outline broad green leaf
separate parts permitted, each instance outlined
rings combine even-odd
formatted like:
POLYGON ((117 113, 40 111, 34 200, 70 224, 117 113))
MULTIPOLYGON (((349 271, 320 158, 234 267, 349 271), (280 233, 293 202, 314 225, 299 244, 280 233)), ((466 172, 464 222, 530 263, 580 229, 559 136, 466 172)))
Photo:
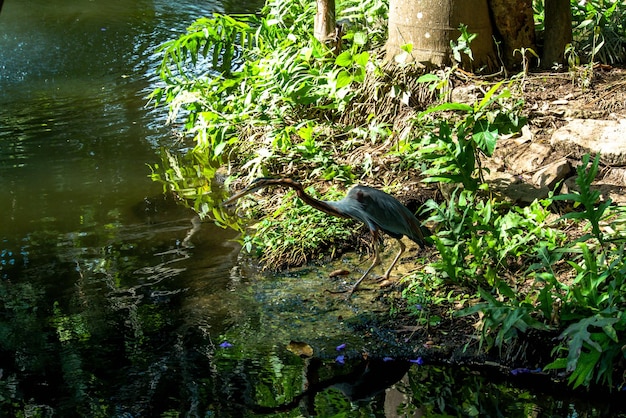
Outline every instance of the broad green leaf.
POLYGON ((352 54, 348 51, 344 51, 336 57, 335 62, 336 65, 344 67, 348 67, 348 66, 352 65, 353 61, 352 54))
POLYGON ((548 364, 543 367, 543 370, 548 370, 565 369, 567 365, 567 359, 565 358, 559 358, 548 364))
POLYGON ((364 67, 366 66, 369 60, 370 54, 366 51, 361 53, 354 56, 354 60, 359 66, 364 67))
POLYGON ((492 156, 495 150, 498 133, 497 129, 495 130, 482 130, 474 134, 473 137, 474 140, 480 149, 488 156, 492 156))
POLYGON ((598 352, 602 352, 602 347, 595 341, 591 337, 591 333, 588 328, 593 327, 603 328, 618 321, 618 318, 607 318, 597 315, 591 317, 585 318, 571 325, 561 334, 561 338, 569 338, 568 351, 569 349, 568 357, 567 370, 572 371, 576 369, 578 361, 584 345, 598 352))
POLYGON ((352 77, 347 71, 343 70, 337 74, 336 86, 338 90, 344 87, 349 85, 352 81, 352 77))
POLYGON ((574 389, 583 384, 587 385, 591 380, 593 373, 602 353, 599 351, 592 350, 588 352, 581 352, 577 366, 573 371, 568 381, 574 389))

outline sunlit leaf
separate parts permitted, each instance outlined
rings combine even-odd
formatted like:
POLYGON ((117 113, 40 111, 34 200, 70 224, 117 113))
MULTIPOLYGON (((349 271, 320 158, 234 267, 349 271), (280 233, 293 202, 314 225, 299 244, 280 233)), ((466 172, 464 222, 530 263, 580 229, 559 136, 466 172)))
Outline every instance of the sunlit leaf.
POLYGON ((367 37, 367 33, 365 32, 359 31, 354 34, 354 36, 353 40, 354 44, 364 46, 367 42, 368 38, 367 37))
POLYGON ((442 80, 436 75, 431 73, 427 73, 420 76, 416 81, 419 83, 423 83, 438 82, 442 80))
POLYGON ((347 71, 343 70, 337 74, 336 86, 339 90, 340 89, 351 84, 352 82, 352 77, 347 71))
POLYGON ((353 61, 352 55, 350 51, 344 51, 336 57, 335 62, 336 65, 344 67, 348 67, 348 66, 352 65, 353 61))

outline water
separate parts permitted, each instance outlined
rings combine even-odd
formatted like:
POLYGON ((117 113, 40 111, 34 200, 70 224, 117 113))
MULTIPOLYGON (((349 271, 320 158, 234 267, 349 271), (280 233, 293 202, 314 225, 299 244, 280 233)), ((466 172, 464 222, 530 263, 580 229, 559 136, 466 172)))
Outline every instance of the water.
POLYGON ((256 10, 260 3, 156 0, 6 0, 0 14, 0 247, 0 416, 250 416, 263 413, 279 416, 321 415, 394 416, 401 410, 406 416, 427 416, 442 412, 462 416, 474 411, 484 416, 600 416, 612 410, 608 401, 600 406, 568 396, 544 395, 532 387, 517 386, 466 370, 416 364, 418 356, 404 336, 380 324, 380 317, 386 318, 388 306, 359 296, 349 303, 323 290, 342 286, 341 279, 328 280, 327 272, 344 266, 342 260, 331 266, 313 266, 277 276, 259 274, 256 267, 238 259, 239 247, 232 232, 198 221, 192 213, 161 193, 161 186, 149 180, 149 164, 159 163, 159 147, 188 146, 175 143, 163 110, 146 107, 146 96, 156 85, 157 45, 181 33, 195 19, 215 11, 236 13, 256 10), (315 358, 298 356, 310 348, 315 358))

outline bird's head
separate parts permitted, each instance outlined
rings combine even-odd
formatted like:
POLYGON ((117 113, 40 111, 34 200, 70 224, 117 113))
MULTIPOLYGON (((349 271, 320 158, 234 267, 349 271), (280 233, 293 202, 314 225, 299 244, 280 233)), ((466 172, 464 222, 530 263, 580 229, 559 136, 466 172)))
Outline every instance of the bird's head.
POLYGON ((228 206, 233 204, 237 200, 249 194, 268 186, 281 186, 290 187, 296 189, 300 189, 303 187, 297 181, 287 178, 257 178, 250 183, 245 189, 240 192, 235 194, 225 201, 223 203, 224 206, 228 206))

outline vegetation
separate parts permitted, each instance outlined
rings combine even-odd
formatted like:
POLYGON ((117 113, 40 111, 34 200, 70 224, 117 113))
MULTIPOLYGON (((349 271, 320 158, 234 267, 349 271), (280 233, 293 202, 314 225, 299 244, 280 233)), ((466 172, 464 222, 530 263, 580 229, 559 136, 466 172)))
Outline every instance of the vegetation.
MULTIPOLYGON (((598 62, 612 64, 623 62, 626 58, 626 28, 624 24, 626 16, 626 6, 621 1, 611 1, 593 0, 583 2, 571 1, 574 35, 574 40, 570 50, 577 57, 591 63, 598 62)), ((539 34, 543 33, 544 27, 543 22, 544 4, 543 0, 534 0, 533 5, 535 13, 536 29, 539 34)))
MULTIPOLYGON (((156 104, 168 103, 172 121, 183 123, 187 137, 196 144, 190 161, 168 154, 161 167, 154 167, 153 177, 219 224, 245 230, 240 220, 219 206, 222 197, 214 186, 218 172, 225 176, 227 185, 262 175, 291 175, 305 181, 324 180, 332 184, 325 193, 330 199, 359 178, 394 190, 393 178, 382 173, 417 170, 427 183, 453 185, 448 199, 442 202, 428 201, 422 211, 437 228, 435 243, 440 256, 407 279, 406 299, 419 302, 421 319, 443 287, 456 295, 442 299, 451 302, 462 300, 466 307, 457 314, 463 316, 479 314, 480 347, 502 349, 530 330, 559 335, 552 352, 554 360, 545 369, 565 369, 572 387, 597 383, 619 390, 624 385, 616 365, 624 359, 626 272, 623 237, 605 235, 625 221, 624 212, 605 201, 590 187, 600 167, 598 157, 585 156, 578 168, 577 192, 555 196, 521 207, 499 202, 488 192, 482 161, 492 155, 500 135, 517 131, 525 122, 521 109, 524 77, 484 85, 486 93, 472 105, 448 102, 448 83, 453 71, 419 77, 417 90, 409 89, 398 74, 416 70, 408 65, 397 71, 384 66, 376 55, 384 40, 386 4, 376 0, 339 2, 337 18, 349 20, 340 51, 333 51, 314 39, 312 31, 314 7, 312 2, 270 0, 258 16, 221 16, 197 20, 185 35, 162 46, 164 85, 152 94, 156 104), (563 199, 574 203, 574 210, 559 217, 553 209, 563 199), (574 225, 590 231, 572 240, 565 231, 574 225), (401 124, 395 116, 399 109, 405 109, 401 124), (478 303, 468 302, 475 295, 478 303)), ((245 248, 258 254, 271 265, 298 264, 317 257, 321 248, 330 253, 354 236, 350 224, 318 214, 289 196, 283 200, 266 199, 265 208, 273 207, 273 213, 241 238, 245 248)), ((581 61, 590 63, 623 61, 626 35, 623 3, 598 1, 574 2, 575 42, 569 50, 572 71, 577 71, 581 61)), ((468 54, 471 37, 464 33, 454 52, 468 54)), ((541 2, 536 2, 538 31, 542 29, 541 2)), ((260 215, 249 204, 241 208, 249 214, 260 215)))
MULTIPOLYGON (((311 3, 269 1, 261 17, 247 16, 238 18, 216 15, 211 19, 201 19, 189 28, 188 34, 161 47, 164 57, 161 75, 166 84, 152 95, 157 103, 168 102, 171 110, 171 120, 180 120, 196 145, 191 156, 174 157, 169 154, 163 160, 163 167, 154 167, 153 178, 164 183, 181 197, 188 200, 201 215, 210 217, 220 224, 240 228, 238 221, 215 204, 220 200, 219 191, 212 187, 218 169, 234 163, 248 179, 262 175, 281 173, 281 167, 344 184, 376 169, 371 158, 365 158, 361 164, 338 159, 337 155, 354 152, 364 145, 371 146, 387 138, 391 130, 383 123, 378 123, 374 114, 370 114, 365 126, 338 125, 340 115, 360 92, 354 85, 363 83, 368 74, 379 72, 366 49, 380 45, 385 5, 379 2, 345 4, 339 17, 359 24, 360 30, 348 31, 344 40, 345 50, 336 56, 313 37, 310 26, 315 10, 311 3), (181 159, 194 160, 180 163, 181 159)), ((290 248, 269 238, 268 242, 255 240, 262 253, 268 253, 262 249, 276 242, 280 253, 302 253, 295 240, 290 248)), ((319 242, 336 241, 335 228, 320 228, 325 234, 319 242)), ((299 207, 283 213, 300 218, 307 209, 299 207)), ((316 252, 313 248, 293 260, 301 262, 316 252)), ((349 230, 345 229, 339 233, 345 236, 349 230)), ((284 214, 276 220, 285 220, 284 214)))
MULTIPOLYGON (((450 81, 461 76, 453 68, 425 74, 411 65, 385 66, 377 56, 385 36, 386 3, 374 0, 361 3, 348 0, 340 4, 340 18, 347 20, 341 51, 332 51, 313 38, 310 28, 314 9, 312 2, 271 0, 258 16, 216 16, 193 23, 188 34, 163 46, 162 85, 153 95, 156 104, 170 105, 172 124, 181 127, 187 152, 166 151, 151 176, 204 217, 245 232, 241 238, 244 248, 268 266, 293 265, 327 258, 359 242, 352 223, 324 215, 302 204, 294 195, 263 194, 258 203, 248 199, 239 204, 240 215, 262 220, 251 227, 219 205, 227 197, 221 179, 232 187, 259 175, 290 175, 315 186, 307 191, 325 199, 336 199, 350 184, 361 180, 401 195, 403 180, 446 191, 446 198, 424 202, 420 215, 435 228, 435 256, 419 260, 415 273, 405 277, 404 300, 391 302, 408 310, 416 329, 432 331, 451 319, 475 326, 476 336, 467 343, 496 356, 538 341, 552 353, 540 369, 511 369, 516 373, 537 373, 551 386, 551 377, 562 376, 576 389, 599 385, 614 392, 624 390, 626 268, 624 258, 626 211, 601 198, 591 185, 601 169, 598 156, 585 156, 577 167, 576 190, 518 206, 498 200, 484 181, 486 166, 502 135, 517 131, 525 122, 522 105, 526 72, 509 80, 482 81, 483 92, 475 102, 455 103, 450 100, 450 81)), ((62 235, 55 229, 33 230, 22 243, 4 242, 0 257, 0 416, 165 416, 194 415, 241 416, 254 404, 276 409, 302 393, 303 376, 317 367, 315 379, 332 381, 361 359, 362 348, 344 336, 318 326, 319 317, 343 318, 369 337, 379 330, 361 318, 370 315, 370 305, 356 319, 348 318, 355 308, 336 299, 324 307, 308 296, 324 293, 298 279, 297 298, 282 298, 279 293, 257 291, 268 283, 248 283, 234 271, 224 292, 207 291, 202 268, 185 276, 185 283, 172 283, 181 269, 179 262, 193 253, 184 242, 164 243, 152 236, 128 240, 139 231, 128 231, 113 212, 100 227, 88 208, 81 232, 62 235), (293 338, 323 347, 315 361, 304 360, 275 342, 293 338), (285 311, 294 313, 287 322, 281 316, 285 311)), ((494 415, 523 400, 528 407, 524 417, 542 411, 556 415, 573 414, 569 401, 543 406, 533 391, 486 383, 476 373, 431 367, 410 367, 405 384, 406 414, 414 413, 418 404, 425 415, 494 415)), ((576 28, 575 41, 569 50, 572 77, 587 88, 593 80, 594 62, 623 62, 623 3, 591 1, 573 3, 576 28)), ((335 387, 317 396, 315 408, 319 415, 332 416, 351 410, 352 404, 335 387)), ((471 54, 471 34, 465 33, 453 49, 458 54, 471 54)), ((406 351, 415 348, 396 334, 392 336, 406 351)), ((366 413, 382 415, 383 403, 375 400, 378 410, 366 413)), ((301 416, 295 409, 279 416, 301 416)))

